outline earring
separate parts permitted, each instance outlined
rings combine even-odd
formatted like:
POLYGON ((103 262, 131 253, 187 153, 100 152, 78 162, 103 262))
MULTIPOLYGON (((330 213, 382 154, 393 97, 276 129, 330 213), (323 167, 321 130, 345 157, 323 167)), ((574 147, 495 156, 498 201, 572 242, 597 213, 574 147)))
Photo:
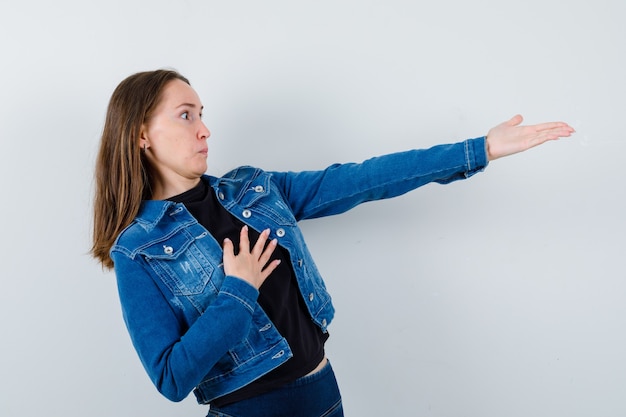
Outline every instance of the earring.
POLYGON ((147 145, 145 142, 143 148, 144 153, 145 153, 147 149, 147 145))

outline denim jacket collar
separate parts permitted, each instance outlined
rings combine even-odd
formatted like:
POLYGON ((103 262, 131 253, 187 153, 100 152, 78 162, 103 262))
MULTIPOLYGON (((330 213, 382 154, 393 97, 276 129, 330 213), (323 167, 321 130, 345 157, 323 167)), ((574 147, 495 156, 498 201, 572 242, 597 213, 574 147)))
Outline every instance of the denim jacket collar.
MULTIPOLYGON (((219 178, 213 177, 205 174, 202 178, 208 180, 209 184, 214 191, 219 194, 221 200, 227 201, 231 204, 239 204, 244 196, 248 186, 242 186, 243 182, 252 183, 259 176, 260 170, 250 167, 240 167, 230 172, 223 177, 219 178), (243 169, 249 176, 243 177, 239 175, 243 169)), ((164 200, 144 200, 141 204, 140 208, 135 220, 145 231, 149 232, 162 220, 165 215, 178 213, 181 204, 172 201, 164 200)))

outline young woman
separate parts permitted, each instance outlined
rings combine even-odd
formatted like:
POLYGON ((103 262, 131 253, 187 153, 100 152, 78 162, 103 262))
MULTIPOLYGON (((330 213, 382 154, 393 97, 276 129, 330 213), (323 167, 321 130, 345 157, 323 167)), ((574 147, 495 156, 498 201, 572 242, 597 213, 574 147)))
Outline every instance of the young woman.
POLYGON ((240 167, 219 178, 206 175, 209 131, 202 121, 202 103, 186 78, 173 71, 159 70, 134 74, 120 83, 110 99, 97 162, 93 244, 92 253, 105 267, 115 269, 124 319, 133 343, 146 370, 158 390, 170 400, 181 401, 193 390, 200 404, 210 404, 209 415, 238 417, 271 416, 326 417, 343 415, 339 389, 323 348, 335 310, 297 224, 301 220, 341 213, 363 202, 397 196, 430 182, 446 183, 472 176, 486 167, 489 161, 574 133, 568 124, 557 122, 522 127, 520 115, 491 129, 487 136, 423 150, 412 150, 373 158, 359 164, 335 164, 321 171, 293 172, 267 172, 249 166, 240 167))

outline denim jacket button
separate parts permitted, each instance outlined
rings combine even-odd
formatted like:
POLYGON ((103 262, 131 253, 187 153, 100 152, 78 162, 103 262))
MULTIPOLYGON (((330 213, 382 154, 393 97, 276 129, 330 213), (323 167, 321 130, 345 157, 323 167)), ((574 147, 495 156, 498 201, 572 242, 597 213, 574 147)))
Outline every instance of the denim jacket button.
POLYGON ((327 325, 327 320, 325 319, 323 319, 322 321, 322 325, 325 329, 327 325))
POLYGON ((276 235, 279 237, 284 237, 285 235, 285 230, 281 228, 280 228, 276 230, 276 235))
POLYGON ((225 196, 223 192, 220 191, 218 194, 218 197, 220 200, 224 200, 225 196))
POLYGON ((311 293, 309 295, 309 300, 312 301, 314 300, 314 295, 315 294, 311 293))
POLYGON ((164 249, 164 253, 168 255, 171 255, 173 252, 173 248, 170 246, 168 246, 164 245, 163 247, 164 249))
POLYGON ((250 218, 252 214, 250 210, 246 209, 242 212, 243 217, 246 218, 250 218))
POLYGON ((259 193, 264 191, 264 187, 260 185, 256 186, 255 185, 254 190, 255 192, 259 193))

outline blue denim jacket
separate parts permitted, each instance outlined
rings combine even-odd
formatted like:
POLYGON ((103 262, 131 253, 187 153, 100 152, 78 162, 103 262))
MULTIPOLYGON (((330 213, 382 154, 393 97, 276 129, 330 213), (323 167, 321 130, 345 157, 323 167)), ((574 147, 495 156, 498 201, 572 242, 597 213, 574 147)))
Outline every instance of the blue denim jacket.
MULTIPOLYGON (((287 361, 292 355, 289 346, 257 302, 258 290, 242 280, 224 273, 221 242, 217 242, 190 214, 183 205, 167 201, 144 201, 136 218, 119 236, 110 252, 115 268, 124 319, 133 343, 148 374, 159 391, 172 401, 181 401, 193 390, 199 403, 204 404, 244 386, 287 361)), ((325 332, 335 313, 331 298, 308 250, 297 221, 342 213, 363 202, 398 196, 429 182, 446 183, 466 178, 484 169, 487 164, 485 137, 450 145, 441 145, 425 150, 413 150, 373 158, 361 163, 335 164, 321 171, 289 172, 267 172, 251 167, 239 167, 221 178, 207 177, 219 200, 230 213, 258 231, 268 228, 281 245, 288 250, 300 289, 313 321, 325 332)))

